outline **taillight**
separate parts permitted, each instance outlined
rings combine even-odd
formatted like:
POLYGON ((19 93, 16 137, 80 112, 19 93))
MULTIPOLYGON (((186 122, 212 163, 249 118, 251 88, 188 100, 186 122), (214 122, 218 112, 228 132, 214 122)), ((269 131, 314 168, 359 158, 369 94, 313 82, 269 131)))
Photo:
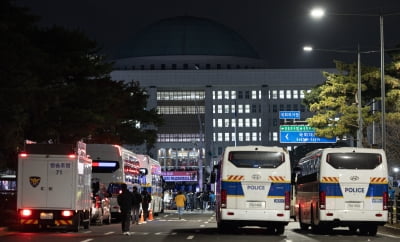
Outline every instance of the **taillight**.
POLYGON ((96 196, 95 199, 95 208, 101 208, 101 201, 99 196, 96 196))
POLYGON ((20 216, 23 217, 28 217, 32 215, 32 211, 28 209, 22 209, 24 210, 20 210, 20 216))
POLYGON ((290 193, 291 192, 287 191, 285 193, 285 210, 290 210, 290 193))
POLYGON ((20 153, 20 157, 26 158, 28 155, 27 153, 23 152, 24 153, 20 153))
POLYGON ((319 196, 319 205, 321 210, 324 210, 326 207, 326 195, 325 191, 320 191, 319 196))
POLYGON ((227 191, 223 189, 221 189, 221 195, 220 193, 221 199, 221 208, 226 208, 227 206, 227 191))
POLYGON ((73 159, 77 158, 76 157, 76 155, 75 154, 71 154, 67 156, 70 158, 73 159))
POLYGON ((388 194, 387 192, 383 192, 383 210, 388 210, 388 194))
POLYGON ((69 217, 73 215, 73 212, 69 210, 64 210, 63 212, 62 210, 62 214, 61 212, 62 216, 67 217, 69 217))

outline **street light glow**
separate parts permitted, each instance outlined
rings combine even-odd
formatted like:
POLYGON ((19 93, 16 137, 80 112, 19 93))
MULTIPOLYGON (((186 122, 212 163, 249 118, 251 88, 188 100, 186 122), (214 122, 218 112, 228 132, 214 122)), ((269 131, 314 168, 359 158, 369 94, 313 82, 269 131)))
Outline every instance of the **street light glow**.
POLYGON ((305 46, 304 45, 303 50, 307 52, 311 52, 313 49, 313 47, 311 46, 305 46))
POLYGON ((317 7, 318 8, 313 8, 310 12, 311 17, 315 18, 319 19, 317 18, 322 18, 325 14, 325 10, 323 8, 317 7))

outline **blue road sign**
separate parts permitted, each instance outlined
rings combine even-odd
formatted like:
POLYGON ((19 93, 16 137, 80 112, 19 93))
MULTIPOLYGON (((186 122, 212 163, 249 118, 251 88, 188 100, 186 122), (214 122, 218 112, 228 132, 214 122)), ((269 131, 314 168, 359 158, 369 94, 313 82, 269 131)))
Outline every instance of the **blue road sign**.
POLYGON ((280 116, 280 119, 300 119, 300 111, 281 111, 279 112, 280 116))
POLYGON ((287 125, 284 125, 280 126, 280 143, 336 143, 336 138, 331 138, 321 137, 315 136, 315 131, 312 127, 306 126, 287 125))

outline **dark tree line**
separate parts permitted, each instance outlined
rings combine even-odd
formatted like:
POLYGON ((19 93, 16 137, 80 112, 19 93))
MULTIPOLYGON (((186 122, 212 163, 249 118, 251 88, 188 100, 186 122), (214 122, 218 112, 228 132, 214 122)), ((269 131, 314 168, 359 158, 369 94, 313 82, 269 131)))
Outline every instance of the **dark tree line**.
POLYGON ((15 168, 17 151, 22 149, 25 140, 30 140, 38 142, 73 143, 79 140, 83 140, 88 143, 146 144, 150 149, 156 141, 157 134, 155 128, 162 124, 162 119, 154 109, 150 110, 146 109, 148 96, 138 82, 125 83, 121 81, 112 81, 109 74, 112 70, 112 63, 105 62, 105 57, 98 54, 99 50, 97 43, 78 30, 68 30, 61 27, 41 28, 37 26, 38 17, 29 14, 29 10, 14 6, 11 1, 2 0, 0 9, 0 168, 15 168), (147 129, 143 126, 152 128, 147 129))

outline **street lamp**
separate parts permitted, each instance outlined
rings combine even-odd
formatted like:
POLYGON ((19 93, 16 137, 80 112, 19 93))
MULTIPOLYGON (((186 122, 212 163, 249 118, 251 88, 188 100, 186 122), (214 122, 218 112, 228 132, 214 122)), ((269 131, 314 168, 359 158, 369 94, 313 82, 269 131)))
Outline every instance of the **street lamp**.
MULTIPOLYGON (((380 75, 381 79, 381 125, 382 145, 382 149, 386 149, 386 133, 385 114, 386 110, 385 105, 385 89, 384 66, 384 38, 383 21, 383 17, 386 16, 396 15, 400 15, 400 12, 394 12, 396 13, 378 14, 366 14, 344 13, 329 13, 329 15, 353 16, 374 17, 379 17, 380 29, 380 67, 381 71, 380 75)), ((322 18, 326 13, 325 9, 319 7, 311 10, 310 13, 311 17, 316 18, 322 18)))
MULTIPOLYGON (((357 54, 357 103, 358 117, 357 124, 358 122, 357 139, 357 147, 362 147, 363 133, 362 131, 363 127, 362 116, 361 89, 361 54, 367 54, 376 52, 378 51, 360 51, 359 45, 357 48, 357 51, 342 50, 330 49, 315 49, 311 46, 305 46, 304 45, 303 50, 308 52, 315 51, 331 52, 357 54)), ((314 14, 318 14, 318 11, 317 13, 314 14)))

